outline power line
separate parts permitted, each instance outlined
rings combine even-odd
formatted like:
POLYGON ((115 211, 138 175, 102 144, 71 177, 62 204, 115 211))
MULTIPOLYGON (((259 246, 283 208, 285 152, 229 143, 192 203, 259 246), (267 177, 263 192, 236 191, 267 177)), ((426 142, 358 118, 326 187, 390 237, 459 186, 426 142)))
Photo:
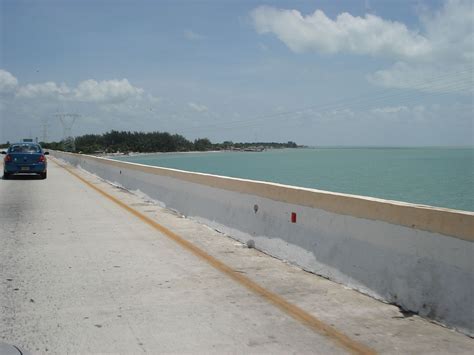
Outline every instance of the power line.
MULTIPOLYGON (((247 121, 243 122, 233 122, 226 125, 218 125, 205 127, 206 130, 213 131, 223 129, 248 128, 255 127, 264 124, 269 120, 272 119, 272 125, 275 125, 283 121, 286 122, 302 120, 308 117, 297 117, 292 119, 288 119, 287 115, 279 115, 277 116, 269 116, 265 117, 265 120, 261 119, 256 122, 247 121)), ((353 109, 358 107, 356 106, 349 107, 342 105, 338 107, 333 107, 330 109, 326 109, 312 110, 310 113, 314 115, 326 113, 330 112, 341 111, 345 109, 353 109)), ((406 100, 401 102, 404 106, 408 104, 418 102, 420 98, 412 97, 406 100)), ((302 111, 293 111, 290 113, 297 115, 306 111, 300 110, 302 111)), ((441 97, 448 94, 446 93, 440 93, 436 96, 441 97)), ((194 127, 193 130, 199 130, 201 127, 194 127)), ((307 113, 310 110, 306 110, 307 113)))
POLYGON ((247 119, 203 125, 186 129, 183 131, 193 130, 197 130, 250 127, 265 123, 267 121, 280 117, 280 119, 292 114, 300 114, 304 112, 319 113, 338 110, 361 107, 387 102, 389 100, 398 99, 398 102, 404 103, 416 101, 424 97, 441 97, 445 95, 451 95, 452 91, 469 90, 472 86, 472 79, 468 78, 462 78, 444 82, 442 86, 439 85, 441 79, 452 78, 454 73, 456 75, 472 72, 472 69, 466 69, 452 73, 437 76, 432 79, 421 84, 412 86, 411 90, 426 90, 431 89, 431 91, 425 91, 419 92, 417 97, 413 96, 412 92, 400 92, 399 89, 385 89, 377 93, 368 93, 350 98, 345 98, 337 100, 331 103, 307 106, 302 108, 281 112, 257 116, 247 119), (444 91, 433 92, 433 90, 442 88, 444 91))

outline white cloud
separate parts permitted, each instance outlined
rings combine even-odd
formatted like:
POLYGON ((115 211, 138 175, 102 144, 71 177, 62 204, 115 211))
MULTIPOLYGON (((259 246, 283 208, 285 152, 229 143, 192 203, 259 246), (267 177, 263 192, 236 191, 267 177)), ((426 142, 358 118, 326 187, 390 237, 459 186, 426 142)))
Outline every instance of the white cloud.
MULTIPOLYGON (((98 81, 91 79, 80 82, 77 86, 70 86, 53 82, 19 84, 17 79, 8 71, 0 70, 0 109, 2 113, 0 118, 8 116, 16 122, 8 132, 4 133, 0 130, 0 139, 7 134, 14 134, 20 136, 29 123, 34 122, 37 136, 39 135, 40 119, 56 120, 53 114, 59 110, 68 112, 81 113, 81 118, 75 127, 74 134, 78 134, 81 128, 84 133, 92 131, 103 131, 113 127, 119 129, 145 129, 152 119, 158 117, 154 110, 159 110, 161 106, 161 99, 154 96, 140 88, 133 86, 127 79, 98 81)), ((61 131, 52 127, 50 138, 57 139, 61 138, 61 131)))
POLYGON ((441 9, 433 12, 427 11, 421 14, 420 20, 426 32, 426 36, 432 44, 434 55, 430 60, 435 61, 441 60, 452 62, 465 62, 474 60, 474 13, 473 2, 470 0, 446 0, 441 9))
POLYGON ((46 97, 53 98, 63 97, 71 92, 69 88, 65 84, 58 85, 53 82, 44 82, 46 83, 34 84, 28 84, 24 86, 19 87, 16 96, 22 98, 42 98, 46 97))
POLYGON ((0 69, 0 94, 2 94, 13 93, 16 89, 18 85, 18 80, 9 72, 2 69, 0 69))
POLYGON ((22 98, 32 99, 36 98, 41 99, 47 98, 57 100, 78 102, 113 103, 118 103, 123 102, 129 99, 141 97, 144 93, 143 89, 135 87, 129 83, 127 79, 98 81, 91 79, 80 82, 76 88, 70 88, 65 84, 58 85, 54 82, 49 82, 19 86, 15 96, 22 98))
POLYGON ((73 92, 73 99, 78 101, 87 102, 109 103, 126 101, 127 99, 141 96, 144 92, 144 90, 131 85, 127 79, 102 81, 98 82, 94 80, 90 79, 80 83, 77 88, 73 92))
POLYGON ((189 102, 188 105, 190 107, 194 110, 198 112, 204 112, 208 111, 208 107, 204 105, 196 104, 198 103, 189 102))
POLYGON ((317 9, 312 15, 304 16, 297 10, 285 10, 262 6, 252 11, 251 16, 256 28, 259 33, 273 33, 291 49, 295 52, 301 52, 314 50, 325 53, 332 53, 345 52, 359 54, 394 56, 405 58, 424 56, 430 53, 432 49, 428 40, 415 31, 411 31, 402 23, 385 20, 377 16, 368 14, 364 17, 355 17, 348 13, 341 13, 334 21, 327 17, 323 11, 317 9))
POLYGON ((435 11, 423 10, 419 16, 420 31, 408 29, 404 24, 384 19, 374 15, 368 14, 363 17, 357 17, 347 13, 342 13, 334 20, 330 19, 320 10, 316 10, 313 14, 306 16, 295 10, 283 10, 270 7, 259 7, 252 11, 251 16, 258 33, 273 33, 294 52, 315 51, 333 54, 342 52, 362 55, 381 56, 391 58, 394 64, 390 67, 368 75, 369 82, 376 85, 392 88, 404 88, 430 92, 451 92, 472 94, 474 83, 473 76, 474 64, 474 15, 472 0, 446 0, 441 8, 435 11))
POLYGON ((423 60, 406 60, 396 62, 392 67, 378 71, 367 77, 371 83, 385 87, 414 89, 429 92, 454 92, 472 95, 474 87, 474 78, 473 74, 474 66, 474 14, 472 2, 463 0, 451 0, 446 2, 440 10, 433 12, 426 12, 421 15, 420 20, 425 29, 426 35, 430 42, 433 49, 430 57, 423 60))
POLYGON ((424 64, 416 63, 398 62, 389 68, 377 71, 367 76, 368 80, 372 84, 390 88, 409 89, 413 89, 426 92, 455 92, 469 94, 473 94, 473 66, 468 64, 459 63, 459 64, 446 65, 443 63, 424 64))
POLYGON ((183 33, 184 37, 189 40, 191 41, 202 40, 206 38, 204 35, 202 35, 190 30, 185 30, 183 33))
MULTIPOLYGON (((418 122, 436 121, 443 118, 440 105, 433 104, 428 106, 422 105, 402 106, 393 106, 375 107, 369 110, 366 115, 366 120, 393 122, 402 122, 409 125, 418 122)), ((451 105, 444 108, 444 112, 448 112, 453 109, 451 105)))

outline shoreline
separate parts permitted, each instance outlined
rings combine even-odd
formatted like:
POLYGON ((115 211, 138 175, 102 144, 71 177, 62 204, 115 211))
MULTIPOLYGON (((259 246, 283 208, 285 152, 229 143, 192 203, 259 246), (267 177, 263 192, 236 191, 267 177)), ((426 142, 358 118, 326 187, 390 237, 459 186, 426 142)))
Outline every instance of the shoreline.
POLYGON ((211 153, 217 153, 234 152, 230 150, 213 150, 211 151, 200 151, 168 152, 135 152, 123 153, 119 152, 119 153, 96 154, 91 154, 91 155, 104 158, 130 157, 142 156, 153 155, 159 155, 182 154, 188 154, 211 153))
POLYGON ((295 149, 326 150, 359 150, 363 149, 376 150, 404 150, 435 149, 452 150, 467 149, 469 150, 474 149, 474 146, 414 146, 414 147, 378 146, 304 146, 294 148, 287 147, 283 148, 271 148, 273 147, 266 148, 262 151, 256 151, 234 150, 229 149, 223 150, 195 151, 185 151, 163 152, 130 152, 126 153, 122 152, 89 154, 88 155, 107 158, 108 157, 112 158, 130 156, 130 157, 139 156, 154 155, 177 154, 188 154, 211 153, 253 153, 277 150, 295 149))
POLYGON ((261 153, 267 151, 279 150, 294 149, 318 149, 316 148, 302 147, 294 148, 290 148, 287 147, 283 148, 267 148, 261 151, 237 150, 233 150, 229 149, 225 150, 219 150, 197 151, 187 151, 165 152, 130 152, 126 153, 118 152, 114 153, 88 154, 93 156, 105 158, 128 157, 142 156, 153 155, 158 155, 181 154, 192 154, 215 153, 261 153))

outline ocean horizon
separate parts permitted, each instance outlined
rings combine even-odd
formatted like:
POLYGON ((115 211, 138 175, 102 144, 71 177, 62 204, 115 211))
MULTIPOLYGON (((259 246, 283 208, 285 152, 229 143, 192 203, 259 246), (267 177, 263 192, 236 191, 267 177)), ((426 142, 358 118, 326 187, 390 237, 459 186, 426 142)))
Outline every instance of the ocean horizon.
POLYGON ((286 149, 273 149, 261 152, 242 152, 224 151, 220 152, 152 153, 113 157, 115 159, 154 166, 276 183, 341 193, 351 194, 452 209, 474 212, 474 147, 387 147, 373 146, 363 147, 325 147, 286 149))

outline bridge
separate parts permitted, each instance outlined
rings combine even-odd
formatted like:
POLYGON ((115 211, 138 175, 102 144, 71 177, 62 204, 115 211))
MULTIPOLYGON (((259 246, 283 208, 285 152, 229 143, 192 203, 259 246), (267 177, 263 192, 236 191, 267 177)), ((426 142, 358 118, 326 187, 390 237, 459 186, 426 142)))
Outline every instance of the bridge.
MULTIPOLYGON (((474 345, 473 338, 437 324, 429 319, 401 309, 340 284, 257 250, 259 239, 244 243, 230 231, 222 232, 197 218, 187 218, 171 209, 165 208, 140 192, 133 192, 66 163, 57 156, 49 158, 48 180, 21 176, 0 182, 0 342, 16 345, 33 353, 265 353, 310 353, 314 354, 351 353, 365 354, 380 353, 470 353, 474 345)), ((115 166, 120 177, 126 173, 123 169, 115 166)))

